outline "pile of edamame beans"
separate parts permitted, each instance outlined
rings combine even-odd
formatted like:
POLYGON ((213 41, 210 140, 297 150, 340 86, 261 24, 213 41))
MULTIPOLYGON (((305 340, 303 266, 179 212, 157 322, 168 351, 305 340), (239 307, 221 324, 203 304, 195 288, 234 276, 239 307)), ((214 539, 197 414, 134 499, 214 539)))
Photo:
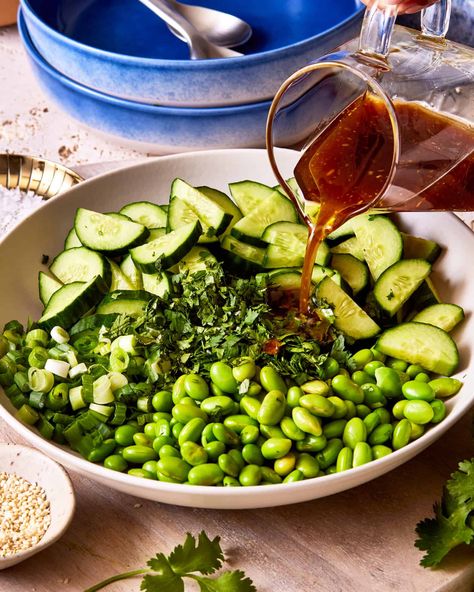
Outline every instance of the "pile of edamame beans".
POLYGON ((432 378, 419 365, 410 365, 401 360, 387 359, 374 349, 361 349, 348 362, 349 371, 332 358, 326 360, 321 378, 298 386, 288 385, 272 366, 258 367, 252 359, 246 358, 227 363, 220 361, 211 365, 209 382, 197 374, 181 375, 169 390, 161 390, 152 396, 153 420, 140 427, 134 420, 115 428, 114 437, 104 441, 89 458, 113 470, 160 481, 206 486, 250 486, 293 482, 335 473, 355 468, 399 450, 422 435, 429 425, 440 423, 446 415, 445 398, 457 393, 462 384, 457 379, 444 377, 432 378))

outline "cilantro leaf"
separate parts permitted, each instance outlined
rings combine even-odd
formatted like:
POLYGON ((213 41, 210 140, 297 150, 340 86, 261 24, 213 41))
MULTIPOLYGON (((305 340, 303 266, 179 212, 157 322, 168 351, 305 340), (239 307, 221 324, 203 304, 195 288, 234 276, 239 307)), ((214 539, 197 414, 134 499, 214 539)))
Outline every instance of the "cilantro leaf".
POLYGON ((148 561, 147 564, 156 574, 149 574, 145 575, 141 583, 140 590, 147 592, 184 592, 184 583, 180 575, 176 574, 173 570, 168 560, 162 552, 148 561))
POLYGON ((474 538, 474 530, 466 524, 470 512, 474 511, 474 458, 470 461, 464 461, 460 463, 457 471, 452 474, 445 487, 441 504, 436 503, 434 507, 435 518, 422 520, 417 526, 416 531, 419 537, 415 543, 418 548, 427 552, 420 562, 424 567, 438 565, 444 557, 450 550, 463 543, 470 544, 474 538))
POLYGON ((225 572, 216 578, 208 578, 196 576, 193 577, 199 584, 201 592, 256 592, 256 589, 250 578, 246 577, 242 571, 238 570, 234 571, 229 571, 225 572))
POLYGON ((197 544, 195 539, 189 532, 183 545, 177 545, 173 551, 169 554, 169 563, 172 569, 175 573, 183 575, 188 573, 197 571, 203 574, 209 574, 213 573, 221 567, 224 556, 219 543, 221 537, 216 537, 211 541, 205 532, 201 531, 199 535, 197 544))

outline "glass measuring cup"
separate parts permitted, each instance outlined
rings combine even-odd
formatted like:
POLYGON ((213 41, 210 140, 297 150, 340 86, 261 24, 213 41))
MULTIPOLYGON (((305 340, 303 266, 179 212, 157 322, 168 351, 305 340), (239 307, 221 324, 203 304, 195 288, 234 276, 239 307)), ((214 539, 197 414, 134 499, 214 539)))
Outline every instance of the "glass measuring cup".
POLYGON ((340 209, 339 222, 369 208, 387 211, 408 210, 474 210, 474 50, 445 40, 450 14, 451 0, 441 0, 421 13, 421 32, 395 25, 396 6, 379 9, 376 4, 365 13, 359 41, 353 40, 332 53, 302 68, 285 81, 274 98, 267 121, 267 149, 272 167, 279 182, 294 202, 306 224, 312 229, 312 222, 305 210, 301 199, 280 174, 275 146, 292 148, 302 152, 301 164, 307 159, 311 180, 306 184, 296 177, 307 198, 318 202, 323 193, 338 197, 340 209), (372 112, 360 111, 352 126, 366 126, 367 118, 378 123, 376 141, 363 152, 363 164, 351 137, 344 141, 341 113, 345 114, 369 100, 372 112), (417 123, 424 119, 427 111, 433 124, 417 130, 417 123), (326 150, 311 155, 311 149, 319 142, 326 150), (374 178, 369 189, 363 185, 371 171, 374 178), (332 160, 324 161, 329 146, 332 150, 332 160), (350 175, 341 165, 351 165, 350 175))

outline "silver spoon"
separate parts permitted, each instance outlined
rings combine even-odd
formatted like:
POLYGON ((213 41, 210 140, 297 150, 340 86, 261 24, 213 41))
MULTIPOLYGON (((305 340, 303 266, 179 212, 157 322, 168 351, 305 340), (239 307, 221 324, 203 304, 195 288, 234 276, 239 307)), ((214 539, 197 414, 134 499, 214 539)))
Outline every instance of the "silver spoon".
MULTIPOLYGON (((210 42, 223 47, 234 47, 242 44, 249 40, 252 34, 252 28, 247 22, 233 15, 217 10, 201 6, 184 4, 175 0, 168 0, 168 3, 171 5, 195 27, 200 34, 207 38, 210 42)), ((180 34, 171 27, 169 27, 174 34, 181 39, 180 34)))
POLYGON ((196 27, 189 21, 174 7, 174 3, 167 0, 139 0, 141 2, 166 22, 170 27, 176 31, 179 35, 188 45, 191 59, 227 58, 241 56, 242 54, 226 47, 221 47, 212 43, 198 31, 196 27))

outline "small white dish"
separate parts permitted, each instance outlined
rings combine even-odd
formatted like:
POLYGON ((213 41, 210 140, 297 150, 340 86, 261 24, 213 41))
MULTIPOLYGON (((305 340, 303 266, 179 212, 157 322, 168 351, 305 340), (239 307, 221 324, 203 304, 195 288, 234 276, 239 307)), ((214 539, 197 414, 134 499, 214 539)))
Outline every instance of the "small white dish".
POLYGON ((54 543, 64 534, 72 519, 75 508, 75 498, 72 484, 65 470, 57 463, 42 453, 32 448, 20 445, 2 443, 0 447, 0 472, 13 473, 26 480, 43 488, 50 505, 51 521, 49 526, 41 540, 31 548, 6 557, 0 557, 0 570, 10 567, 30 557, 54 543))

